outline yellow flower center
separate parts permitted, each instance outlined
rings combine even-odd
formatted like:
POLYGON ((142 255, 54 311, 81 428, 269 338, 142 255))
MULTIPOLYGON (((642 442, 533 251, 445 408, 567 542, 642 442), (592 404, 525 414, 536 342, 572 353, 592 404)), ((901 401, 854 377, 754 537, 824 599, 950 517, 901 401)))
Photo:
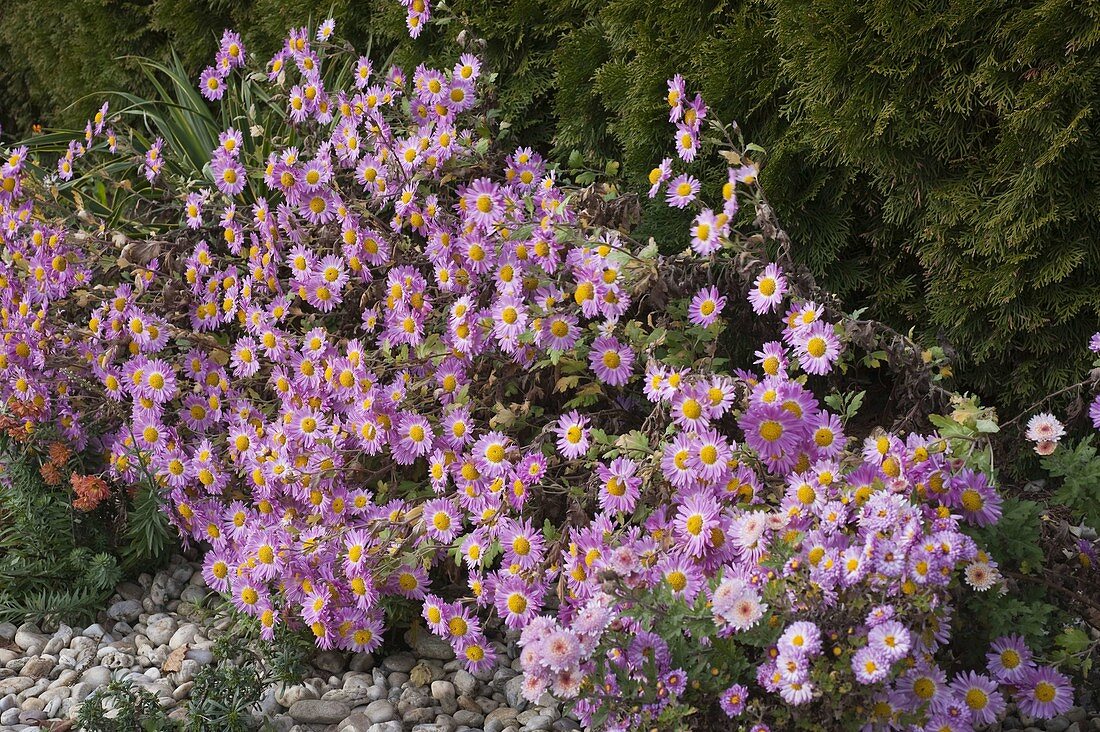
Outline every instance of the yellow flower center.
POLYGON ((697 536, 702 532, 703 524, 703 519, 701 515, 697 514, 694 514, 689 517, 686 523, 686 529, 691 534, 697 536))
POLYGON ((1048 703, 1052 701, 1056 695, 1056 690, 1054 686, 1048 682, 1042 681, 1036 685, 1034 693, 1036 699, 1041 702, 1048 703))
POLYGON ((773 420, 767 420, 762 423, 759 428, 759 433, 760 437, 769 442, 774 442, 781 438, 784 431, 781 424, 773 420))
POLYGON ((980 510, 985 505, 981 495, 976 489, 968 488, 962 492, 961 498, 961 502, 965 510, 972 512, 980 510))
POLYGON ((508 597, 507 606, 510 612, 514 614, 522 614, 526 609, 528 604, 526 598, 521 593, 513 593, 508 597))

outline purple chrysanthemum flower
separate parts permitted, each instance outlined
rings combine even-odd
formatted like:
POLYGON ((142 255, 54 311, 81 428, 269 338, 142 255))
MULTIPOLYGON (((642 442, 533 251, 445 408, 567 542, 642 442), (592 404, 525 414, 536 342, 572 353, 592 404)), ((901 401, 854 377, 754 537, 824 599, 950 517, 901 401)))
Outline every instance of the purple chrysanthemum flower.
POLYGON ((678 556, 667 556, 658 564, 657 569, 661 574, 667 587, 671 590, 673 596, 684 601, 690 607, 705 583, 705 579, 695 563, 685 556, 678 556))
POLYGON ((693 126, 681 123, 677 125, 677 130, 675 138, 676 142, 676 149, 680 158, 686 162, 691 162, 695 158, 699 142, 697 131, 693 126))
POLYGON ((226 89, 226 84, 223 76, 217 68, 210 66, 205 69, 201 74, 199 87, 200 91, 204 97, 211 101, 215 101, 220 100, 225 93, 226 89))
POLYGON ((977 526, 987 526, 996 523, 1001 515, 1002 499, 995 489, 989 485, 986 475, 965 468, 952 479, 952 489, 949 495, 952 505, 958 508, 966 521, 977 526))
POLYGON ((720 225, 717 216, 708 208, 697 214, 691 228, 692 239, 691 244, 693 251, 702 256, 709 256, 721 248, 720 236, 724 234, 724 229, 720 225))
POLYGON ((632 349, 622 344, 612 336, 601 336, 594 341, 589 353, 590 364, 598 379, 612 386, 620 386, 626 383, 629 379, 634 359, 634 354, 632 349))
POLYGON ((215 184, 221 192, 228 196, 235 196, 244 190, 247 180, 244 167, 234 158, 223 156, 214 159, 211 163, 211 170, 213 174, 215 184))
POLYGON ((483 231, 492 231, 503 217, 504 207, 504 198, 499 186, 488 178, 478 178, 462 194, 461 209, 467 219, 483 231))
POLYGON ((668 88, 667 99, 670 109, 669 122, 676 122, 681 119, 683 112, 684 100, 686 96, 686 87, 684 78, 681 74, 677 74, 671 79, 667 83, 668 88))
POLYGON ((909 630, 899 622, 894 620, 887 620, 871 628, 868 637, 868 646, 890 663, 901 660, 908 654, 911 647, 911 640, 909 630))
POLYGON ((568 313, 555 313, 541 319, 541 328, 538 332, 536 341, 541 347, 551 350, 566 351, 574 346, 579 337, 578 322, 576 317, 568 313))
POLYGON ((197 229, 203 225, 202 214, 202 206, 204 199, 202 192, 193 192, 188 194, 185 203, 186 221, 188 228, 197 229))
POLYGON ((997 689, 997 684, 987 677, 970 671, 960 674, 952 683, 950 687, 970 711, 973 723, 983 725, 993 723, 1005 710, 1005 699, 997 689))
POLYGON ((639 496, 639 490, 642 480, 636 476, 637 464, 631 459, 619 457, 613 460, 609 466, 599 465, 597 471, 601 486, 598 498, 601 508, 607 511, 618 511, 629 512, 633 511, 639 496))
POLYGON ((748 688, 741 684, 736 683, 723 691, 719 699, 719 703, 721 708, 726 715, 732 718, 738 716, 744 711, 748 694, 748 688))
POLYGON ((854 655, 851 662, 851 666, 857 680, 863 684, 872 684, 884 680, 889 674, 890 666, 889 662, 873 649, 869 647, 865 647, 858 650, 854 655))
POLYGON ((714 540, 713 530, 720 527, 720 506, 710 492, 697 492, 688 496, 679 503, 674 524, 679 539, 686 553, 695 557, 702 557, 713 544, 714 540))
POLYGON ((523 578, 517 575, 507 575, 497 586, 495 592, 495 605, 499 614, 504 620, 506 626, 510 628, 524 628, 541 609, 542 600, 540 588, 527 583, 523 578))
POLYGON ((239 34, 233 31, 226 29, 223 34, 220 44, 220 53, 224 55, 228 60, 229 65, 234 68, 238 68, 243 66, 245 62, 245 48, 242 42, 239 34))
POLYGON ((147 180, 154 181, 159 174, 163 166, 162 147, 163 149, 164 140, 158 137, 147 151, 143 163, 142 169, 147 180))
POLYGON ((1068 710, 1073 704, 1073 689, 1067 677, 1053 668, 1044 666, 1027 670, 1019 682, 1016 697, 1017 705, 1023 713, 1036 718, 1049 719, 1068 710))
POLYGON ((993 641, 990 652, 986 656, 990 673, 1000 681, 1014 684, 1020 682, 1029 670, 1034 667, 1031 652, 1022 636, 1018 635, 1010 635, 1001 637, 993 641))
POLYGON ((741 418, 739 424, 745 435, 745 441, 753 449, 762 455, 775 456, 794 450, 799 442, 799 421, 791 412, 776 404, 752 404, 741 418))
POLYGON ((777 642, 777 646, 780 651, 795 656, 813 656, 820 653, 822 641, 821 633, 816 624, 806 621, 797 621, 789 626, 780 636, 777 642))

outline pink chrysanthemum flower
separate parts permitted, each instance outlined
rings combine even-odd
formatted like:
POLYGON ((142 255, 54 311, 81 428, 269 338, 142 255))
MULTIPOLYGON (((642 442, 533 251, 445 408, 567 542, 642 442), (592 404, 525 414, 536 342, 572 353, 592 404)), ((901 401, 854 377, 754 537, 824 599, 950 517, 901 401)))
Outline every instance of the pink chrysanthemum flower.
POLYGON ((720 528, 720 506, 710 492, 697 492, 688 496, 678 504, 675 522, 676 532, 687 554, 696 557, 703 557, 714 542, 714 531, 720 528))
POLYGON ((1040 413, 1032 416, 1027 423, 1025 437, 1030 441, 1036 443, 1035 451, 1041 455, 1048 455, 1052 453, 1060 440, 1065 434, 1065 429, 1061 422, 1049 413, 1040 413))
POLYGON ((822 375, 829 373, 840 354, 840 343, 835 333, 832 325, 822 322, 814 322, 798 339, 794 345, 802 368, 808 373, 822 375))
POLYGON ((621 457, 614 459, 608 467, 600 463, 597 469, 597 474, 601 482, 601 486, 598 498, 601 508, 607 511, 621 511, 629 513, 634 509, 639 496, 639 491, 642 480, 636 474, 638 468, 637 463, 630 459, 621 457))
POLYGON ((883 680, 889 675, 890 667, 889 662, 873 649, 869 647, 865 647, 858 650, 851 659, 851 666, 857 680, 862 684, 872 684, 883 680))
POLYGON ((672 158, 664 158, 659 165, 651 170, 648 177, 650 185, 648 193, 648 197, 652 199, 656 196, 660 188, 671 176, 672 170, 671 166, 672 162, 672 158))
POLYGON ((565 629, 557 629, 548 634, 542 641, 540 645, 542 650, 542 662, 552 671, 561 672, 575 667, 580 659, 580 645, 574 633, 565 629))
POLYGON ((671 180, 669 184, 666 195, 666 200, 669 205, 676 208, 684 208, 695 199, 700 189, 700 182, 695 178, 687 174, 682 174, 671 180))
POLYGON ((460 531, 462 522, 460 514, 450 499, 434 499, 425 503, 423 511, 425 530, 429 536, 444 544, 448 544, 453 541, 460 531))
POLYGON ((763 272, 757 277, 749 294, 749 301, 754 311, 758 314, 770 313, 782 302, 787 290, 787 279, 777 264, 768 264, 763 272))
POLYGON ((707 328, 717 320, 726 304, 726 298, 719 294, 717 288, 710 286, 699 291, 693 298, 689 307, 689 319, 692 323, 707 328))
POLYGON ((721 248, 720 238, 723 232, 719 224, 717 216, 708 208, 697 214, 691 228, 692 239, 691 246, 696 253, 702 256, 709 256, 721 248))
POLYGON ((560 453, 567 459, 578 459, 587 453, 589 445, 588 424, 588 418, 583 416, 578 411, 574 410, 559 418, 552 431, 557 435, 557 446, 560 453))

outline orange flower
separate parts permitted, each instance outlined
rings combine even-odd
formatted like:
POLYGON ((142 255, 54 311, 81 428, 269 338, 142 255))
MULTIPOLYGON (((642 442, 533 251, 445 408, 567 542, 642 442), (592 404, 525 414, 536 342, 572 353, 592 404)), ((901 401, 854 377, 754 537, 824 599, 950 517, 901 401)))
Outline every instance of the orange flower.
POLYGON ((62 480, 61 474, 56 465, 52 462, 45 462, 40 467, 40 474, 47 485, 54 486, 61 484, 62 480))
POLYGON ((90 511, 96 508, 109 494, 109 488, 104 480, 98 476, 80 475, 74 473, 69 477, 74 491, 77 495, 77 499, 73 501, 74 508, 83 511, 90 511))
POLYGON ((68 462, 72 454, 71 448, 59 441, 54 441, 49 444, 48 451, 49 459, 52 464, 59 468, 68 462))

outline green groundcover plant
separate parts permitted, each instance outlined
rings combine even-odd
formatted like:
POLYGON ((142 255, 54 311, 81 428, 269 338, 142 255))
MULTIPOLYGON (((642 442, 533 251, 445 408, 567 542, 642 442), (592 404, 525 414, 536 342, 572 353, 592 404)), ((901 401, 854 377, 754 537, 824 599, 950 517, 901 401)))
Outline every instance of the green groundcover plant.
MULTIPOLYGON (((518 636, 526 698, 562 697, 586 726, 611 730, 732 718, 745 729, 966 729, 998 719, 1010 698, 1029 716, 1053 717, 1074 703, 1068 668, 1083 669, 1094 647, 1073 632, 1050 664, 1017 633, 1001 632, 966 665, 954 628, 972 641, 972 612, 1012 585, 990 547, 1004 541, 996 528, 1009 508, 1018 526, 1032 516, 998 491, 990 437, 999 430, 992 412, 961 396, 934 430, 888 430, 859 421, 863 393, 845 388, 845 377, 868 365, 915 358, 925 396, 943 397, 937 371, 910 340, 893 333, 887 349, 867 322, 845 313, 790 258, 790 245, 759 185, 759 149, 718 119, 677 74, 662 92, 674 151, 650 171, 648 195, 683 217, 690 245, 673 255, 630 234, 633 204, 590 171, 570 178, 531 148, 502 149, 489 69, 464 48, 453 68, 379 68, 338 41, 333 21, 292 30, 274 57, 260 62, 230 30, 195 88, 178 65, 144 64, 161 101, 122 94, 100 108, 78 139, 46 134, 7 152, 0 176, 3 395, 16 434, 56 436, 74 448, 104 455, 104 478, 123 488, 149 480, 185 543, 204 548, 203 576, 257 624, 262 638, 300 629, 320 647, 372 652, 409 608, 476 674, 496 664, 493 632, 518 636), (721 180, 700 179, 691 165, 705 156, 724 161, 721 180)), ((1028 434, 1044 454, 1057 453, 1061 423, 1043 416, 1028 434)), ((1048 558, 1027 541, 1005 549, 1012 564, 1048 558)), ((431 10, 416 0, 407 6, 409 29, 419 33, 431 10)), ((1073 617, 1049 606, 1038 632, 1073 617)), ((1096 554, 1084 540, 1071 561, 1087 563, 1096 554)))

